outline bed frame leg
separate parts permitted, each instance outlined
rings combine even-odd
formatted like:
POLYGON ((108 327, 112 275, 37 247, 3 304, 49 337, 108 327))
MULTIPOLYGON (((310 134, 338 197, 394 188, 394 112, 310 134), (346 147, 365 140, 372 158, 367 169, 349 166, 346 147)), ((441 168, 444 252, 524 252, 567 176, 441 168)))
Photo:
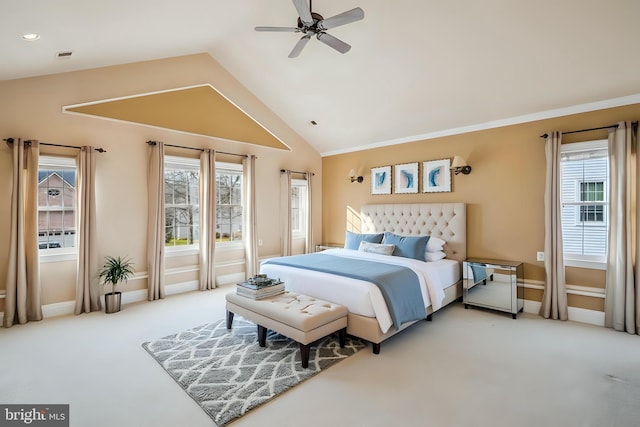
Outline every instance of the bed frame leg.
POLYGON ((372 350, 374 354, 379 354, 380 352, 380 343, 372 343, 372 350))
POLYGON ((427 321, 432 321, 432 314, 428 314, 426 318, 427 321))

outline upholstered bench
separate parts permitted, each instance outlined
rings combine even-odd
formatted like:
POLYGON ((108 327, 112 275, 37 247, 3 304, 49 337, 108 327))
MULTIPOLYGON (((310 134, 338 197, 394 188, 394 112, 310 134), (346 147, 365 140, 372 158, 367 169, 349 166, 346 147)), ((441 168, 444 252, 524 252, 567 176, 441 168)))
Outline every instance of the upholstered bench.
POLYGON ((251 299, 232 292, 226 295, 227 329, 231 329, 234 313, 239 315, 256 324, 258 329, 258 342, 261 347, 266 346, 266 336, 268 328, 294 340, 299 343, 302 367, 307 369, 310 352, 310 344, 339 330, 340 346, 344 347, 345 343, 347 322, 347 311, 346 307, 297 293, 289 292, 260 300, 251 299))

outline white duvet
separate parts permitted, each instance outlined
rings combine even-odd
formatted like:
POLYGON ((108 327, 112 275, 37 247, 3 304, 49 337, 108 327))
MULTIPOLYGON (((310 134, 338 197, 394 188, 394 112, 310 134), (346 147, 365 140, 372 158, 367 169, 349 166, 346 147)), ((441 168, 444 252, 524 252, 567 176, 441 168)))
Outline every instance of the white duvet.
MULTIPOLYGON (((369 282, 336 275, 293 267, 270 264, 261 264, 260 271, 272 278, 280 278, 285 284, 286 289, 292 291, 322 299, 346 306, 349 312, 363 316, 376 318, 382 331, 386 333, 392 326, 393 322, 381 292, 375 284, 369 282)), ((322 253, 331 255, 380 262, 408 267, 414 271, 418 277, 420 284, 422 296, 426 307, 431 305, 434 311, 441 308, 445 295, 444 288, 456 282, 458 277, 451 283, 452 277, 451 271, 458 271, 458 262, 450 260, 443 260, 432 262, 426 262, 408 258, 376 254, 345 249, 329 249, 322 253), (448 268, 453 262, 454 268, 448 268)))

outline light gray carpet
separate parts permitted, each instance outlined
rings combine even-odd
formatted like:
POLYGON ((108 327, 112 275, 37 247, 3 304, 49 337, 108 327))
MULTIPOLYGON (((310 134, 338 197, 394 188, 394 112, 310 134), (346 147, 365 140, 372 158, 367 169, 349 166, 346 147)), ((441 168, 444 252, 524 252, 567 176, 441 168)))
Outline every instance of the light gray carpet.
MULTIPOLYGON (((640 416, 640 337, 578 322, 548 320, 525 311, 514 321, 509 314, 472 308, 465 310, 462 304, 453 304, 435 314, 432 322, 419 322, 384 342, 379 356, 367 348, 303 382, 232 422, 228 427, 285 426, 301 424, 305 427, 388 426, 417 427, 547 427, 638 427, 640 416)), ((220 320, 225 316, 225 293, 235 291, 235 284, 204 292, 198 291, 169 296, 164 299, 124 305, 118 314, 95 313, 56 317, 0 330, 0 402, 4 404, 46 403, 70 404, 70 427, 215 427, 214 420, 152 359, 140 343, 220 320)))
POLYGON ((236 316, 232 330, 227 330, 224 321, 207 324, 151 342, 144 342, 143 346, 169 374, 202 408, 220 427, 325 369, 365 348, 365 343, 347 337, 345 348, 340 348, 337 334, 325 338, 312 345, 307 370, 301 367, 298 343, 271 330, 267 336, 267 346, 263 348, 258 346, 256 325, 236 316))

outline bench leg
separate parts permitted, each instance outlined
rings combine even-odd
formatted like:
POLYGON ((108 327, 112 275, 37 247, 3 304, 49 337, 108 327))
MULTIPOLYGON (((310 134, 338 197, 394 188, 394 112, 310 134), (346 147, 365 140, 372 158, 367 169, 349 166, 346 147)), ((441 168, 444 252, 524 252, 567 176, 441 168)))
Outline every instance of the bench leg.
POLYGON ((345 347, 346 337, 346 328, 344 328, 339 331, 339 337, 340 347, 343 348, 345 347))
POLYGON ((234 313, 227 310, 226 327, 227 329, 231 329, 232 327, 233 320, 234 316, 234 313))
POLYGON ((307 367, 308 369, 310 350, 310 344, 300 344, 300 351, 302 367, 306 369, 307 367))
POLYGON ((259 325, 257 325, 258 337, 259 346, 261 347, 265 347, 266 346, 266 342, 267 328, 259 325))

